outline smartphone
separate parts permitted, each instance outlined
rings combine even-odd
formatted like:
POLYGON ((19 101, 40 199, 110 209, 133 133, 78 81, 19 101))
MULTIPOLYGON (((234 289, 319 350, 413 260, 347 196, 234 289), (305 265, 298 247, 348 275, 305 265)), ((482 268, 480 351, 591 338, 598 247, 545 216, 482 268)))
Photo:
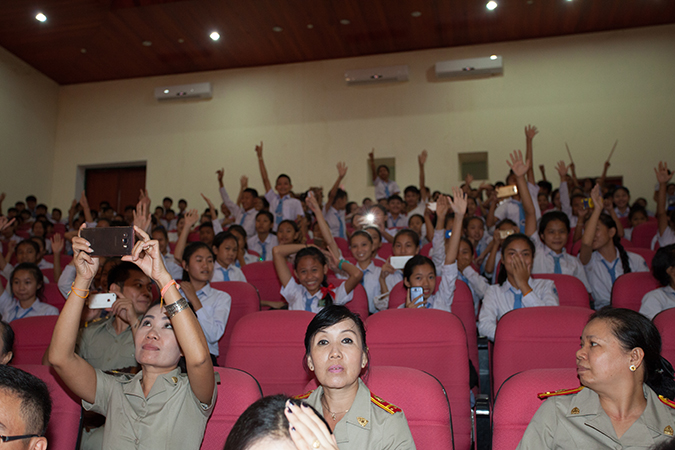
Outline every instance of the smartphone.
POLYGON ((427 204, 427 207, 430 211, 435 212, 437 208, 437 202, 431 202, 427 204))
POLYGON ((516 185, 504 185, 506 186, 501 186, 497 188, 496 189, 496 194, 497 198, 501 198, 510 197, 518 194, 518 190, 516 185))
POLYGON ((508 229, 510 230, 499 230, 500 238, 503 240, 507 238, 509 236, 515 233, 513 229, 508 229))
POLYGON ((94 294, 89 297, 89 309, 103 309, 110 308, 116 300, 116 293, 102 293, 100 294, 94 294))
POLYGON ((411 287, 410 290, 410 300, 416 304, 424 303, 423 292, 423 288, 421 287, 411 287), (417 301, 414 300, 420 297, 417 301))
POLYGON ((81 229, 81 237, 88 240, 93 251, 89 256, 102 256, 106 257, 130 255, 134 245, 134 232, 133 227, 129 227, 86 228, 81 229))
POLYGON ((583 210, 584 209, 593 209, 594 207, 594 203, 592 199, 593 198, 584 198, 582 201, 583 210))
POLYGON ((394 269, 403 269, 408 260, 409 260, 413 257, 411 256, 392 256, 390 259, 390 263, 394 269))

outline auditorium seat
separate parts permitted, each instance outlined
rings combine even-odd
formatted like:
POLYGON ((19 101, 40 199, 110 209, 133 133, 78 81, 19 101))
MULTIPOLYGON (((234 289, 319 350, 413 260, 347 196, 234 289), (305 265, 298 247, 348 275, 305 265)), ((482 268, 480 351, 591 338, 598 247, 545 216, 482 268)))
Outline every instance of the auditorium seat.
POLYGON ((675 325, 675 308, 671 308, 663 311, 658 314, 653 318, 653 322, 659 330, 662 340, 662 356, 668 360, 671 364, 675 364, 675 325))
POLYGON ((60 311, 62 310, 66 300, 63 296, 58 287, 57 283, 47 283, 44 285, 43 298, 40 300, 45 303, 56 307, 60 311))
POLYGON ((642 299, 646 293, 662 286, 649 272, 632 272, 618 277, 613 285, 611 299, 611 305, 618 308, 627 308, 635 311, 639 311, 642 299))
POLYGON ((287 303, 280 293, 281 285, 275 269, 273 261, 265 261, 248 264, 241 268, 247 280, 247 282, 255 286, 258 291, 261 301, 270 302, 278 302, 287 303))
POLYGON ((633 229, 631 237, 631 243, 630 247, 636 247, 640 248, 651 249, 651 243, 654 237, 658 231, 658 221, 649 221, 638 225, 633 229))
POLYGON ((14 356, 11 362, 12 365, 32 364, 42 364, 42 358, 50 343, 54 329, 58 316, 35 316, 14 320, 10 324, 15 334, 14 352, 14 356))
MULTIPOLYGON (((344 305, 352 312, 358 314, 364 322, 369 315, 368 297, 364 288, 361 284, 357 284, 353 291, 352 300, 344 305)), ((329 276, 328 279, 329 284, 333 284, 336 288, 346 281, 346 280, 329 276)))
POLYGON ((342 238, 338 237, 334 237, 334 239, 339 249, 342 253, 342 257, 344 258, 353 256, 352 255, 349 243, 347 239, 342 238))
POLYGON ((556 290, 558 294, 559 302, 560 306, 574 306, 586 308, 590 308, 589 295, 582 281, 573 276, 561 274, 533 274, 531 278, 538 279, 548 279, 554 281, 556 290))
POLYGON ((630 245, 624 249, 629 252, 635 253, 643 257, 650 271, 652 268, 652 261, 655 254, 655 251, 648 248, 632 247, 630 245))

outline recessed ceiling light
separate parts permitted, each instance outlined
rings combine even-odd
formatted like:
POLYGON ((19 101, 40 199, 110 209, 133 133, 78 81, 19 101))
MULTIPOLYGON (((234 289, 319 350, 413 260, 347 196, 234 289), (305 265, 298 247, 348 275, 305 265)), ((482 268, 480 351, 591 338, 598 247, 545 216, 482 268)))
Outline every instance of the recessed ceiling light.
POLYGON ((492 0, 490 0, 486 5, 486 7, 487 9, 492 11, 492 10, 496 9, 498 5, 496 1, 492 0))
POLYGON ((147 40, 142 42, 142 45, 148 47, 152 45, 152 42, 147 40))
POLYGON ((282 32, 283 30, 283 28, 279 26, 276 26, 271 29, 275 32, 282 32))
POLYGON ((163 92, 166 94, 168 94, 170 92, 169 89, 165 89, 163 92))
POLYGON ((313 29, 314 27, 314 25, 312 24, 308 24, 307 27, 309 29, 313 29))
POLYGON ((351 24, 351 21, 347 19, 344 19, 340 20, 340 23, 344 25, 348 25, 351 24))
POLYGON ((87 52, 87 50, 85 48, 81 48, 81 53, 83 53, 83 54, 87 52))
POLYGON ((492 60, 496 60, 498 58, 497 55, 491 55, 490 58, 492 60))
POLYGON ((48 19, 47 18, 44 14, 40 12, 35 16, 36 20, 41 21, 39 22, 44 22, 48 19))
POLYGON ((411 13, 411 16, 416 18, 421 16, 423 14, 419 11, 415 11, 411 13))
POLYGON ((214 31, 208 36, 214 41, 216 41, 220 39, 220 34, 218 32, 214 31))
POLYGON ((185 42, 183 38, 179 38, 178 41, 178 43, 182 43, 181 44, 185 42))

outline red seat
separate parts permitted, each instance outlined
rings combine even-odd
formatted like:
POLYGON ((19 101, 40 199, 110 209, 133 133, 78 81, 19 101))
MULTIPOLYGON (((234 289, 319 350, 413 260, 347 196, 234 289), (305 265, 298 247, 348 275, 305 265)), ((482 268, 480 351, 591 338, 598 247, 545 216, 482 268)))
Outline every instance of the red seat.
POLYGON ((561 274, 533 274, 531 278, 540 279, 546 279, 553 280, 558 294, 559 302, 560 306, 573 306, 586 308, 590 308, 589 295, 582 281, 573 276, 561 274))
POLYGON ((249 374, 240 370, 229 368, 215 367, 215 371, 219 374, 220 380, 217 386, 218 396, 215 406, 207 424, 201 450, 222 450, 230 432, 240 415, 254 402, 263 397, 258 382, 249 374))
POLYGON ((16 367, 36 376, 45 382, 49 389, 52 402, 51 418, 46 433, 49 450, 71 450, 77 448, 79 442, 81 413, 82 409, 78 398, 68 390, 53 369, 39 364, 37 365, 20 365, 16 367))
POLYGON ((334 237, 334 239, 338 247, 342 253, 343 258, 344 257, 351 257, 352 255, 350 248, 349 242, 345 239, 340 237, 334 237))
POLYGON ((567 368, 565 369, 532 369, 514 375, 503 384, 495 399, 492 417, 493 421, 492 450, 514 450, 518 445, 524 433, 532 418, 542 403, 538 397, 538 393, 549 392, 562 389, 572 389, 580 385, 576 374, 576 369, 567 368))
MULTIPOLYGON (((381 366, 375 366, 370 369, 364 381, 373 394, 401 408, 405 414, 416 448, 420 449, 449 450, 461 447, 453 447, 453 423, 450 418, 450 408, 446 392, 436 378, 419 370, 405 367, 381 366)), ((317 387, 316 380, 312 380, 306 387, 304 393, 317 387)))
POLYGON ((58 287, 57 283, 48 283, 44 285, 43 298, 40 300, 45 303, 56 307, 60 311, 62 310, 65 304, 66 300, 63 296, 58 287))
POLYGON ((663 311, 658 314, 653 318, 653 322, 659 330, 662 338, 662 356, 672 363, 675 363, 675 327, 672 326, 675 322, 675 308, 671 308, 663 311))
POLYGON ((620 217, 619 220, 621 224, 624 229, 630 227, 630 223, 628 217, 620 217))
POLYGON ((420 249, 419 254, 429 257, 431 250, 433 246, 433 242, 432 244, 431 242, 426 244, 420 249))
MULTIPOLYGON (((471 446, 471 416, 467 336, 460 320, 453 314, 443 311, 428 309, 391 309, 380 312, 369 317, 366 323, 367 337, 372 366, 391 365, 413 368, 427 372, 439 380, 447 392, 451 408, 455 448, 459 450, 468 450, 471 446)), ((419 448, 437 448, 433 446, 423 447, 419 448)))
POLYGON ((580 252, 582 241, 580 240, 573 244, 571 252, 568 252, 574 256, 577 256, 580 252))
MULTIPOLYGON (((66 266, 72 261, 73 257, 70 255, 61 254, 60 259, 61 267, 62 269, 66 266)), ((44 260, 48 262, 53 263, 54 261, 54 255, 52 254, 48 254, 43 257, 44 260)))
POLYGON ((187 241, 190 242, 196 242, 200 241, 200 234, 198 230, 197 231, 193 231, 190 233, 189 233, 187 241))
POLYGON ((656 251, 646 248, 638 248, 628 246, 630 247, 625 247, 625 250, 639 255, 643 257, 650 271, 652 268, 652 261, 656 251))
POLYGON ((649 221, 634 227, 631 238, 631 247, 637 247, 642 248, 651 249, 651 243, 654 237, 658 231, 658 221, 649 221))
POLYGON ((168 244, 170 251, 171 254, 174 254, 176 245, 178 243, 174 242, 169 242, 168 244))
POLYGON ((54 277, 54 270, 53 268, 50 268, 46 269, 41 269, 42 274, 48 279, 50 283, 54 283, 59 280, 55 280, 54 277))
POLYGON ((579 347, 579 340, 584 327, 593 311, 589 308, 562 306, 543 306, 513 310, 504 315, 498 322, 495 335, 492 368, 493 392, 497 391, 504 381, 513 374, 530 369, 557 368, 576 368, 575 354, 579 347))
POLYGON ((230 312, 224 333, 219 342, 219 354, 217 361, 220 366, 224 366, 227 352, 232 332, 236 323, 244 316, 260 310, 260 302, 257 290, 254 286, 246 282, 238 281, 226 281, 222 282, 211 282, 212 288, 228 293, 232 299, 230 312))
POLYGON ((380 249, 378 251, 378 255, 382 258, 386 260, 389 257, 393 255, 393 248, 391 243, 386 242, 382 242, 380 249))
POLYGON ((612 289, 611 301, 611 305, 618 308, 626 308, 639 312, 642 300, 645 294, 662 286, 649 272, 632 272, 627 274, 622 275, 616 279, 612 289))
MULTIPOLYGON (((352 300, 345 304, 345 305, 349 310, 358 315, 364 320, 369 316, 369 308, 367 294, 364 288, 360 283, 354 288, 353 293, 352 300)), ((346 280, 328 276, 328 282, 333 284, 336 288, 346 281, 346 280)))
POLYGON ((572 227, 569 231, 568 235, 568 239, 566 245, 566 249, 567 253, 572 254, 573 249, 574 245, 574 241, 573 241, 575 230, 576 227, 572 227))
POLYGON ((266 261, 247 264, 241 268, 247 280, 247 282, 255 286, 258 291, 259 295, 261 301, 276 302, 280 301, 287 303, 280 293, 281 283, 276 273, 273 261, 266 261))
POLYGON ((310 374, 304 369, 303 363, 305 354, 304 337, 307 326, 314 317, 313 313, 305 311, 261 311, 244 316, 235 324, 226 358, 226 366, 240 369, 252 374, 260 384, 264 395, 271 395, 280 393, 295 394, 301 391, 311 378, 310 374))
POLYGON ((12 365, 33 364, 42 364, 42 358, 50 343, 54 329, 58 316, 37 316, 18 319, 11 322, 11 326, 15 334, 14 356, 11 362, 12 365))

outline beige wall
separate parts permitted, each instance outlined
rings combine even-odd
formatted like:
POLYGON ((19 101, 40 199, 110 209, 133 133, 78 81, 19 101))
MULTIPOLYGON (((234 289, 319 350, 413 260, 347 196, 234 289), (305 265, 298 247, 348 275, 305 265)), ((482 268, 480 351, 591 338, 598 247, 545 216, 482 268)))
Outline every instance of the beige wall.
POLYGON ((505 178, 507 151, 524 146, 523 125, 533 123, 541 130, 535 141, 535 164, 545 164, 550 178, 556 178, 553 163, 566 156, 563 143, 569 142, 580 176, 599 174, 614 141, 620 139, 609 174, 622 174, 635 194, 651 198, 654 178, 652 168, 658 160, 672 155, 672 129, 674 116, 675 25, 604 33, 286 65, 68 86, 59 88, 59 106, 51 200, 65 208, 76 193, 76 166, 146 160, 148 168, 147 186, 156 204, 162 196, 186 197, 191 204, 202 207, 200 191, 217 198, 215 169, 225 165, 228 190, 236 192, 240 175, 248 174, 254 187, 262 188, 253 146, 263 139, 270 176, 285 172, 292 176, 297 191, 318 184, 328 188, 336 177, 335 162, 344 160, 350 168, 345 183, 353 200, 373 193, 366 185, 366 154, 374 145, 377 155, 396 157, 399 185, 417 183, 416 155, 423 149, 430 151, 426 183, 433 189, 447 190, 458 181, 457 152, 488 151, 490 175, 493 180, 505 178), (480 80, 437 81, 432 74, 435 61, 491 55, 495 53, 504 56, 504 76, 480 80), (412 74, 408 83, 347 87, 342 76, 346 69, 408 64, 412 74), (214 99, 206 101, 159 103, 152 98, 155 86, 202 82, 213 82, 214 99))
POLYGON ((0 47, 0 155, 0 192, 6 192, 7 198, 3 204, 3 213, 18 200, 24 200, 27 195, 32 194, 36 195, 39 201, 51 202, 51 194, 57 113, 58 85, 4 49, 0 47))

